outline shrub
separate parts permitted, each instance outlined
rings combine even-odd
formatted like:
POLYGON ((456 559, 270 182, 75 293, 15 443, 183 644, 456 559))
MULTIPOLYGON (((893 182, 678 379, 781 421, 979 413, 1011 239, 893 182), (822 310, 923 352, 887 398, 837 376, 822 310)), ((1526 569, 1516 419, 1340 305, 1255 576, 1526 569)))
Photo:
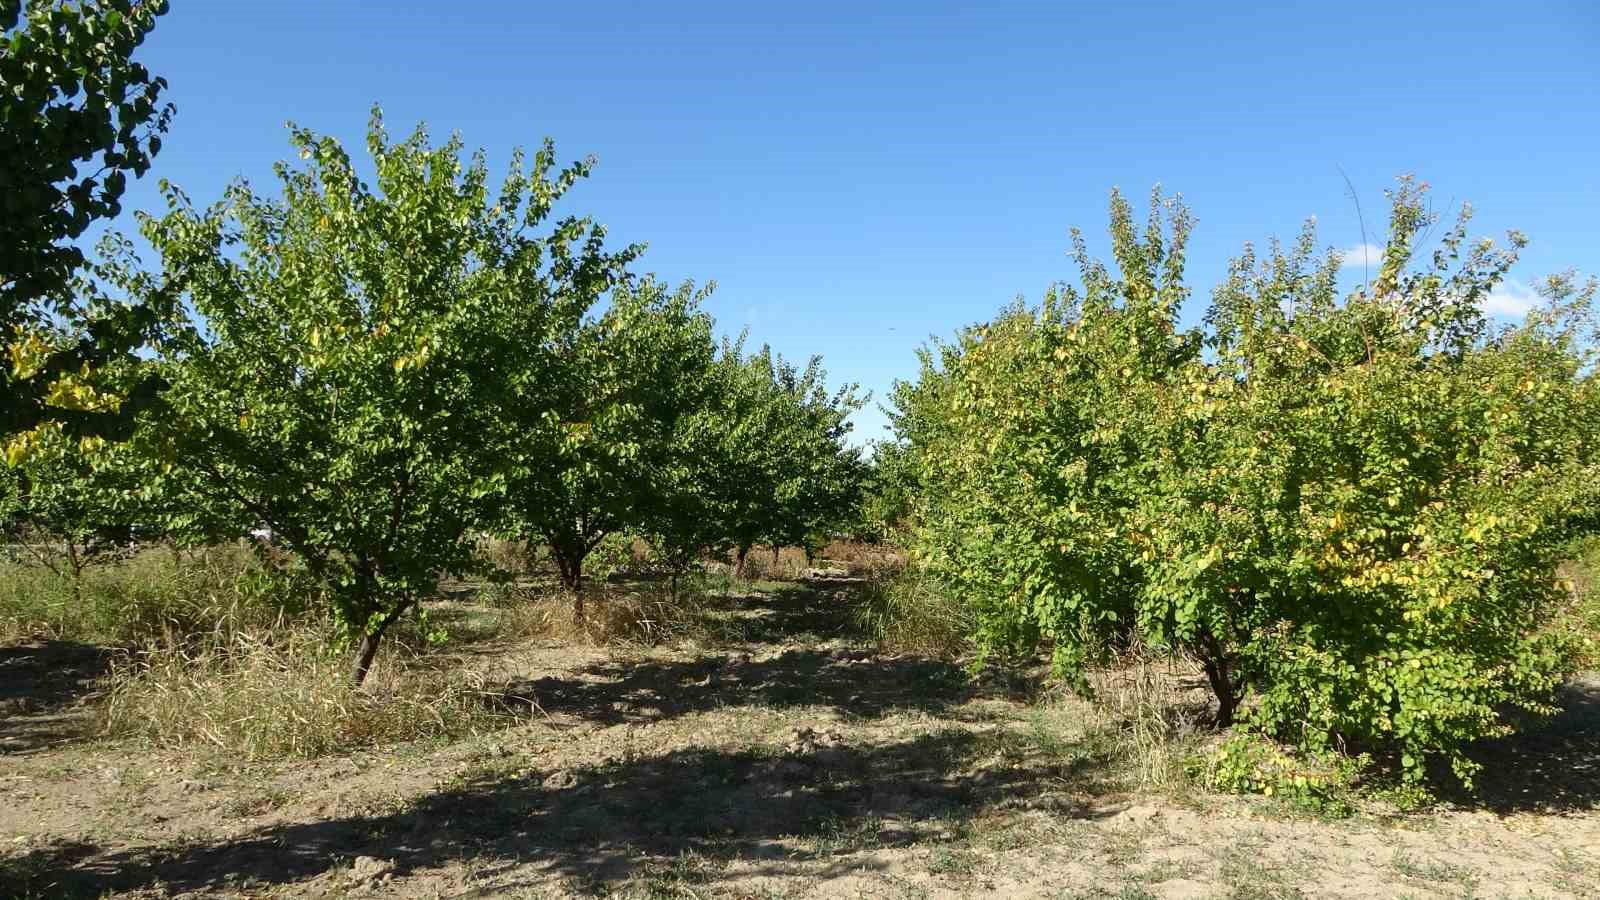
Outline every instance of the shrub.
POLYGON ((1189 773, 1207 787, 1228 793, 1255 794, 1278 798, 1301 810, 1325 816, 1344 817, 1353 813, 1354 788, 1360 770, 1368 763, 1366 757, 1345 757, 1326 752, 1298 756, 1287 752, 1270 740, 1256 734, 1236 732, 1209 753, 1191 763, 1189 773))
POLYGON ((1386 257, 1373 283, 1338 302, 1336 253, 1317 258, 1310 227, 1292 249, 1243 255, 1215 295, 1203 329, 1178 328, 1188 213, 1158 196, 1142 235, 1125 200, 1113 195, 1111 234, 1118 274, 1092 259, 1076 237, 1084 293, 1060 288, 1037 311, 1017 307, 926 355, 922 383, 897 389, 898 423, 917 456, 920 516, 917 554, 974 609, 976 640, 985 652, 1053 645, 1056 669, 1084 688, 1084 667, 1136 644, 1198 660, 1218 700, 1218 724, 1231 724, 1249 696, 1248 721, 1309 751, 1355 741, 1396 747, 1408 780, 1420 780, 1426 754, 1444 754, 1465 780, 1473 773, 1461 746, 1511 729, 1510 707, 1540 711, 1565 670, 1567 642, 1544 626, 1563 597, 1554 570, 1569 539, 1595 519, 1597 388, 1581 338, 1593 291, 1559 278, 1549 284, 1550 305, 1517 328, 1496 328, 1479 306, 1515 258, 1518 234, 1507 251, 1465 240, 1466 213, 1421 272, 1409 272, 1416 238, 1430 225, 1420 190, 1407 181, 1396 194, 1386 257))

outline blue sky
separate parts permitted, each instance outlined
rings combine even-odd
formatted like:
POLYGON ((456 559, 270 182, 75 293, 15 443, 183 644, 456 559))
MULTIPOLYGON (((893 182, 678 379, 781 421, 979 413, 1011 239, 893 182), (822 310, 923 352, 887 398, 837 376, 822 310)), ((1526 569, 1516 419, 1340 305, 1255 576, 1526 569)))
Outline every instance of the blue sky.
MULTIPOLYGON (((1600 5, 1586 2, 1225 4, 907 3, 578 3, 175 0, 140 57, 167 80, 178 114, 154 170, 205 204, 238 174, 266 187, 272 162, 288 156, 287 119, 358 146, 371 104, 380 103, 396 133, 424 120, 438 138, 454 130, 500 165, 512 148, 553 136, 564 159, 597 154, 600 166, 573 194, 574 207, 607 223, 616 242, 648 241, 642 267, 670 280, 718 281, 709 309, 725 332, 744 329, 793 358, 821 352, 834 381, 856 381, 882 398, 892 379, 915 374, 914 348, 1075 273, 1064 252, 1074 224, 1103 252, 1106 192, 1118 185, 1141 204, 1155 182, 1183 195, 1198 218, 1190 264, 1195 319, 1229 258, 1248 240, 1293 237, 1306 216, 1318 217, 1323 243, 1347 249, 1363 242, 1340 166, 1358 189, 1369 229, 1382 227, 1385 188, 1408 171, 1430 183, 1438 206, 1474 202, 1474 235, 1522 228, 1533 240, 1499 305, 1514 311, 1533 279, 1560 268, 1600 273, 1600 5)), ((130 188, 128 209, 157 208, 153 177, 130 188)), ((872 407, 857 416, 857 441, 880 436, 884 418, 872 407)))

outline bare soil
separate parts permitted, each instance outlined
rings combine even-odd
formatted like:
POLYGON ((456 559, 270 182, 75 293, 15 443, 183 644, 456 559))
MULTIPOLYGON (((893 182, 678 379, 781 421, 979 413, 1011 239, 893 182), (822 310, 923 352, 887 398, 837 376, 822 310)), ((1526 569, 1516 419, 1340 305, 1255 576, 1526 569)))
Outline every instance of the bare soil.
POLYGON ((469 645, 463 660, 494 674, 495 702, 521 713, 517 725, 452 743, 424 742, 346 756, 260 765, 110 744, 85 734, 94 681, 106 658, 98 648, 46 643, 0 648, 0 897, 965 897, 1600 897, 1600 678, 1580 679, 1566 690, 1562 715, 1517 738, 1478 748, 1486 767, 1479 794, 1454 796, 1428 813, 1403 815, 1376 806, 1342 821, 1313 819, 1267 799, 1214 796, 1184 785, 1140 791, 1093 709, 1020 676, 973 679, 949 660, 881 654, 851 630, 835 583, 730 599, 726 641, 666 648, 611 650, 532 643, 469 645))

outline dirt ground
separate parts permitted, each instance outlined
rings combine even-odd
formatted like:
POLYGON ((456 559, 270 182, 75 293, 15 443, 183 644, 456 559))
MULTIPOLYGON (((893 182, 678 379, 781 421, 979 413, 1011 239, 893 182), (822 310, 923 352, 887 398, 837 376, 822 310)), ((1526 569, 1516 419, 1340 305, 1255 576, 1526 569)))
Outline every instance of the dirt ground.
POLYGON ((615 651, 532 644, 469 647, 470 663, 493 671, 522 724, 452 743, 424 742, 340 757, 259 765, 118 746, 81 736, 84 702, 105 657, 93 647, 45 643, 0 649, 0 897, 801 897, 1600 897, 1600 678, 1579 679, 1564 693, 1565 712, 1533 733, 1480 748, 1483 790, 1424 814, 1401 815, 1379 809, 1327 822, 1295 813, 1269 800, 1213 796, 1188 787, 1139 791, 1088 706, 1011 679, 969 680, 960 667, 942 660, 881 654, 852 634, 832 586, 784 590, 740 599, 730 607, 730 639, 707 646, 615 651))

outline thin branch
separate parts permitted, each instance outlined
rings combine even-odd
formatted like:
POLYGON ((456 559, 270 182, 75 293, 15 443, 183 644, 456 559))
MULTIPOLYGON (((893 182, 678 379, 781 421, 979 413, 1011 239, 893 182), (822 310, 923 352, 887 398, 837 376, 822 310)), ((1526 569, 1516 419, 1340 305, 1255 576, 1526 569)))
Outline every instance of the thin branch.
POLYGON ((1341 165, 1335 165, 1346 184, 1351 198, 1356 208, 1361 235, 1361 246, 1363 270, 1363 295, 1370 293, 1370 275, 1367 249, 1369 245, 1369 239, 1358 194, 1352 182, 1341 165))

